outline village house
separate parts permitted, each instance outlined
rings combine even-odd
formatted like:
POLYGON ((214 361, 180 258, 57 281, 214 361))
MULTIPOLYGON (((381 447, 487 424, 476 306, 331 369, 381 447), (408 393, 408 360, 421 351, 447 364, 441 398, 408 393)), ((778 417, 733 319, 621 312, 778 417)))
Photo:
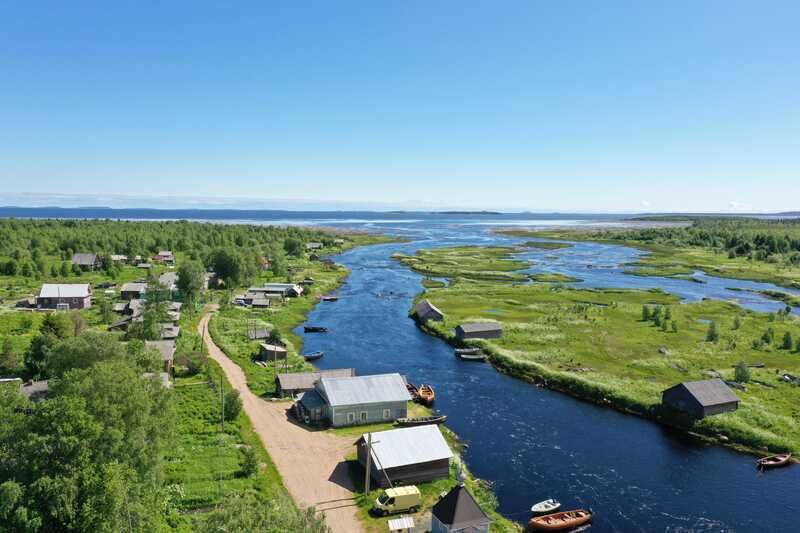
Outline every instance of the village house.
POLYGON ((163 362, 163 372, 172 375, 174 364, 174 355, 176 351, 176 342, 173 340, 157 340, 155 341, 145 341, 146 347, 158 351, 163 362))
POLYGON ((112 308, 113 311, 119 313, 130 316, 138 316, 144 311, 145 303, 144 299, 133 299, 115 303, 112 308))
POLYGON ((43 284, 36 298, 36 307, 42 309, 81 309, 90 308, 92 304, 92 291, 89 284, 43 284))
POLYGON ((162 340, 168 340, 177 339, 180 334, 180 327, 175 325, 171 323, 160 323, 161 331, 160 336, 162 340))
POLYGON ((432 511, 431 533, 488 533, 491 521, 466 488, 461 482, 435 504, 432 511))
POLYGON ((324 421, 335 427, 367 424, 379 422, 390 422, 407 415, 407 403, 411 398, 408 392, 405 381, 399 373, 348 377, 321 377, 315 384, 314 390, 304 393, 300 400, 299 412, 315 421, 324 421))
POLYGON ((110 256, 110 260, 115 263, 122 262, 127 262, 128 260, 128 256, 119 254, 113 254, 110 256))
POLYGON ((142 299, 147 291, 147 282, 129 282, 122 285, 120 292, 121 298, 125 300, 142 299))
POLYGON ((738 410, 739 399, 723 381, 717 378, 708 380, 684 382, 663 391, 662 396, 662 404, 670 408, 687 413, 695 418, 702 418, 726 412, 738 410))
POLYGON ((345 240, 340 238, 337 238, 333 240, 333 244, 337 246, 341 246, 345 244, 345 240))
POLYGON ((285 360, 287 357, 287 351, 286 347, 278 344, 268 343, 260 343, 260 358, 264 361, 268 361, 285 360))
POLYGON ((424 299, 417 303, 414 309, 414 314, 421 323, 425 323, 428 321, 441 321, 444 317, 443 313, 428 300, 424 299))
POLYGON ((306 250, 318 250, 323 248, 323 243, 317 242, 307 242, 305 246, 306 250))
POLYGON ((323 370, 315 372, 298 372, 278 374, 275 379, 277 394, 280 396, 292 396, 313 390, 316 382, 322 377, 351 377, 355 376, 355 370, 352 368, 338 369, 323 370))
POLYGON ((176 272, 164 272, 158 277, 159 284, 173 292, 177 289, 178 273, 176 272))
POLYGON ((170 265, 175 265, 175 259, 172 251, 164 250, 160 251, 152 257, 152 261, 164 263, 170 265))
MULTIPOLYGON (((378 486, 385 487, 396 485, 414 484, 448 477, 450 461, 453 455, 438 426, 434 424, 414 427, 401 428, 372 433, 370 476, 378 486)), ((356 443, 358 461, 366 469, 367 447, 370 434, 364 434, 356 443)))
POLYGON ((455 329, 455 337, 460 340, 479 339, 489 339, 500 338, 502 335, 502 327, 500 323, 494 322, 479 322, 475 323, 469 323, 458 325, 455 329))
POLYGON ((248 289, 248 292, 261 293, 267 296, 276 296, 285 298, 288 297, 296 297, 302 295, 304 289, 300 285, 293 283, 267 283, 260 287, 252 287, 248 289))
POLYGON ((72 263, 77 266, 82 270, 89 271, 93 271, 101 266, 101 261, 99 257, 96 253, 75 253, 72 257, 72 263))

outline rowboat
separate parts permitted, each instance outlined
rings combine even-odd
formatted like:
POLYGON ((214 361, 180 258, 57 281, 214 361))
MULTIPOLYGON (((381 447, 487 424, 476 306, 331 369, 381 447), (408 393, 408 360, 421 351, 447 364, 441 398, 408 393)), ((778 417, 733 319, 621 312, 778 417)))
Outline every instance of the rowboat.
POLYGON ((409 393, 413 401, 417 401, 419 396, 419 392, 417 387, 411 383, 406 383, 406 386, 409 393))
POLYGON ((329 296, 322 296, 321 299, 323 301, 330 302, 337 301, 339 297, 335 296, 327 295, 329 296))
POLYGON ((529 527, 535 531, 561 531, 573 529, 586 524, 592 520, 592 512, 580 509, 551 514, 543 516, 530 518, 529 527))
POLYGON ((785 453, 776 455, 759 459, 757 462, 758 467, 762 469, 767 469, 774 468, 787 465, 792 457, 792 453, 785 453))
POLYGON ((322 333, 326 332, 329 330, 325 327, 319 326, 304 326, 304 331, 309 333, 313 332, 317 332, 322 333))
POLYGON ((455 355, 475 355, 481 353, 481 349, 477 347, 474 347, 470 348, 456 348, 454 351, 455 355))
POLYGON ((310 361, 317 360, 324 356, 324 352, 322 351, 316 351, 308 354, 304 354, 303 356, 306 361, 310 361))
POLYGON ((424 405, 429 406, 433 404, 435 400, 435 392, 432 386, 426 384, 422 384, 419 388, 418 393, 418 401, 424 405))
POLYGON ((411 418, 403 417, 405 418, 399 418, 396 420, 396 424, 403 427, 419 426, 423 425, 434 424, 441 424, 445 422, 448 417, 445 415, 440 415, 436 416, 432 416, 411 418))
POLYGON ((467 361, 476 361, 481 362, 486 361, 487 357, 488 356, 484 353, 480 351, 474 354, 456 353, 456 356, 462 360, 467 361))
POLYGON ((549 499, 544 501, 543 501, 536 504, 531 507, 531 512, 536 515, 544 515, 553 513, 559 510, 561 503, 554 499, 549 499))

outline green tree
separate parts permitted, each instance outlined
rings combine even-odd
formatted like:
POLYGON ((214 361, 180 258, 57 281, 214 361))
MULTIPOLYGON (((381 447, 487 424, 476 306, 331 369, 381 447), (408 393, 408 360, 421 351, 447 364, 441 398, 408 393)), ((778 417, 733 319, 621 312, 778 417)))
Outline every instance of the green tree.
POLYGON ((284 249, 287 254, 294 257, 300 257, 303 253, 305 249, 302 241, 298 239, 290 237, 284 240, 284 249))
POLYGON ((242 402, 239 394, 237 390, 232 390, 225 393, 224 401, 223 405, 224 409, 224 421, 231 421, 236 419, 241 411, 242 407, 242 402))
POLYGON ((668 306, 665 307, 664 315, 664 319, 666 320, 670 320, 672 319, 672 315, 671 308, 668 306))
POLYGON ((286 497, 266 499, 253 492, 229 495, 216 510, 210 513, 206 521, 199 525, 199 533, 251 532, 268 533, 283 533, 288 531, 308 533, 329 533, 330 529, 325 524, 323 513, 315 513, 313 509, 297 510, 292 502, 287 501, 286 497))
POLYGON ((65 261, 61 263, 60 270, 60 275, 62 278, 66 278, 70 275, 70 270, 68 262, 65 261))
POLYGON ((253 448, 248 446, 241 449, 242 453, 242 463, 241 468, 242 474, 246 477, 250 477, 254 475, 259 471, 260 465, 256 452, 253 448))
POLYGON ((734 319, 733 328, 735 330, 736 330, 740 329, 741 325, 741 319, 739 315, 736 315, 734 319))
POLYGON ((125 350, 114 334, 91 331, 87 331, 80 335, 62 340, 49 351, 47 366, 52 377, 59 377, 70 370, 88 368, 98 362, 124 358, 125 350))
POLYGON ((719 332, 718 327, 715 321, 712 321, 709 326, 706 337, 706 342, 717 342, 719 339, 719 332))
POLYGON ((44 318, 40 327, 40 333, 45 334, 51 334, 60 339, 64 339, 74 334, 74 324, 70 316, 65 313, 48 313, 44 318))
POLYGON ((269 247, 268 254, 270 262, 270 271, 276 276, 283 276, 287 274, 288 270, 288 265, 285 251, 275 243, 269 247))
POLYGON ((188 301, 195 301, 199 296, 205 285, 205 270, 202 264, 197 261, 189 260, 182 262, 178 270, 178 274, 177 287, 188 301))
POLYGON ((59 271, 58 266, 54 263, 52 263, 50 269, 50 277, 55 278, 59 277, 59 271))
POLYGON ((746 383, 750 381, 750 369, 744 361, 740 361, 735 368, 735 381, 742 383, 746 383))
POLYGON ((113 307, 111 303, 105 299, 101 299, 98 305, 101 321, 106 324, 113 323, 115 317, 113 311, 113 307))
POLYGON ((49 377, 48 358, 50 351, 59 341, 58 337, 50 333, 39 333, 33 337, 24 355, 25 376, 34 379, 44 379, 49 377))
POLYGON ((646 322, 650 321, 651 314, 650 309, 647 305, 643 305, 642 308, 642 321, 646 322))
POLYGON ((679 328, 678 327, 677 321, 673 320, 671 324, 672 324, 671 327, 673 333, 678 333, 679 328))
POLYGON ((661 330, 664 332, 667 332, 668 330, 668 320, 664 319, 662 322, 661 326, 661 330))
POLYGON ((784 335, 782 345, 782 349, 787 350, 792 350, 794 347, 794 342, 791 333, 787 331, 784 335))
POLYGON ((2 344, 2 360, 0 361, 0 365, 8 371, 13 372, 19 367, 19 358, 12 341, 10 337, 5 337, 2 344))

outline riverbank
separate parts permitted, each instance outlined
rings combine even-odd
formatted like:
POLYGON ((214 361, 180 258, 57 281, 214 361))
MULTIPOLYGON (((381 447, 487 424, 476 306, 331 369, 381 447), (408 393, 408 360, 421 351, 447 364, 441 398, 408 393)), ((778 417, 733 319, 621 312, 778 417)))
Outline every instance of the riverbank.
POLYGON ((522 285, 498 282, 474 281, 460 278, 445 288, 427 289, 420 297, 428 298, 446 315, 443 323, 430 323, 425 330, 456 345, 451 328, 462 322, 478 320, 499 321, 504 328, 502 339, 473 342, 489 353, 492 364, 502 372, 570 394, 575 397, 654 420, 722 444, 752 451, 800 450, 800 388, 783 380, 781 375, 800 373, 800 358, 791 350, 781 349, 781 340, 787 332, 799 335, 798 321, 793 316, 768 315, 747 311, 731 303, 714 301, 680 304, 678 298, 660 291, 576 289, 535 283, 522 285), (667 411, 660 407, 661 391, 679 382, 716 376, 733 382, 735 365, 740 362, 764 367, 750 369, 750 380, 734 390, 742 401, 738 411, 694 421, 667 411), (645 305, 650 312, 659 309, 660 320, 642 319, 645 305), (718 339, 707 340, 711 321, 717 325, 718 339), (772 340, 756 349, 754 345, 769 332, 772 340))

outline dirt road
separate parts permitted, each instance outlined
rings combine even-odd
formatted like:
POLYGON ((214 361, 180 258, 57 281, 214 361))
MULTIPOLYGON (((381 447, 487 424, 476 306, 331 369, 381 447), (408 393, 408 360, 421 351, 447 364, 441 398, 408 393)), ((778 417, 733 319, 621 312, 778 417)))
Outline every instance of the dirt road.
POLYGON ((327 523, 335 533, 356 533, 365 531, 355 514, 357 510, 353 497, 352 486, 344 459, 353 449, 353 439, 334 435, 324 431, 312 432, 287 420, 286 410, 288 406, 285 402, 268 402, 253 394, 248 388, 245 375, 241 368, 224 354, 211 338, 207 327, 211 314, 200 320, 198 330, 208 348, 209 356, 221 366, 233 388, 239 391, 245 411, 279 471, 287 488, 297 504, 305 507, 312 506, 325 514, 327 523))

